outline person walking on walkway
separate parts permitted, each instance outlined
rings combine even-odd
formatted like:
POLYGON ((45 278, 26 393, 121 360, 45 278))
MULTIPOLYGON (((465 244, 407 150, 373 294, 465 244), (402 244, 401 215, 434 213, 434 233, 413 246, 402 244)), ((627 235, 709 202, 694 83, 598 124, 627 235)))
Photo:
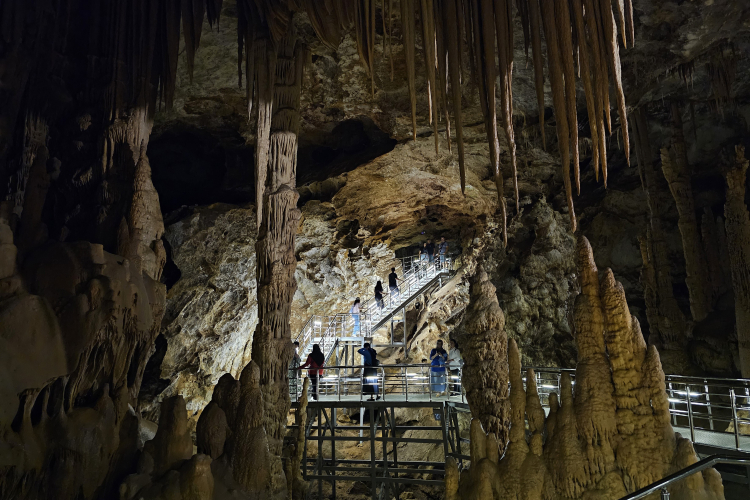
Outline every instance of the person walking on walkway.
POLYGON ((447 253, 448 245, 445 239, 445 237, 441 237, 441 240, 438 246, 439 260, 440 267, 443 268, 445 265, 446 257, 447 253))
POLYGON ((361 298, 357 297, 354 302, 349 312, 352 316, 354 324, 353 329, 353 336, 358 336, 360 329, 360 299, 361 298))
POLYGON ((378 372, 376 367, 380 364, 377 359, 377 352, 371 348, 370 343, 365 343, 363 347, 357 351, 363 356, 363 378, 362 393, 370 395, 369 401, 373 401, 381 398, 378 394, 378 372))
POLYGON ((391 297, 391 306, 393 306, 394 302, 397 298, 400 293, 399 287, 398 286, 399 280, 394 267, 392 267, 391 272, 388 277, 389 281, 389 285, 391 297))
POLYGON ((294 351, 292 359, 289 366, 289 371, 288 375, 289 379, 289 384, 290 396, 293 401, 296 401, 298 396, 299 378, 299 372, 297 369, 301 362, 299 354, 299 349, 300 345, 298 341, 293 342, 294 347, 294 351))
POLYGON ((381 314, 384 307, 383 292, 383 288, 382 283, 379 279, 375 286, 374 295, 379 312, 381 314))
POLYGON ((460 372, 463 365, 463 360, 456 340, 452 339, 450 341, 450 346, 446 363, 450 371, 450 376, 452 384, 452 391, 457 392, 459 396, 461 395, 460 372))
POLYGON ((431 350, 430 357, 431 372, 430 377, 431 392, 439 394, 446 392, 446 372, 445 363, 448 357, 448 353, 443 348, 443 341, 438 339, 436 347, 431 350))
POLYGON ((419 254, 419 268, 420 278, 424 276, 427 268, 429 258, 427 250, 427 243, 426 241, 420 249, 419 254))
POLYGON ((297 369, 309 368, 308 372, 308 376, 311 380, 313 390, 312 395, 313 399, 317 401, 318 399, 318 387, 319 377, 323 375, 324 371, 322 368, 325 361, 325 357, 319 345, 320 344, 314 344, 311 354, 307 358, 306 362, 297 369))

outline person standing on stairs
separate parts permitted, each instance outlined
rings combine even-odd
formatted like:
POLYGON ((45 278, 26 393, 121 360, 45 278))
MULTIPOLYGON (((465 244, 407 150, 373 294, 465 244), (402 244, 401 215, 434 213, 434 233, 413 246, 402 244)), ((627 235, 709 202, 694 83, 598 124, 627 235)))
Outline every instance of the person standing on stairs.
POLYGON ((363 347, 357 351, 363 358, 363 377, 362 394, 370 394, 368 401, 373 401, 381 398, 378 394, 378 373, 376 368, 379 364, 376 351, 372 349, 370 343, 365 343, 363 347))
POLYGON ((357 297, 354 302, 349 312, 352 316, 354 322, 353 331, 353 336, 358 336, 360 331, 360 299, 361 298, 357 297))
POLYGON ((434 243, 432 243, 431 239, 428 239, 426 244, 425 247, 428 257, 429 264, 434 262, 434 257, 435 247, 434 243))
POLYGON ((389 285, 391 297, 391 306, 393 306, 395 301, 400 293, 399 287, 398 286, 398 282, 404 280, 399 280, 394 267, 392 267, 391 272, 388 277, 389 281, 389 285))
POLYGON ((383 288, 382 283, 379 279, 375 286, 374 292, 374 296, 376 301, 376 304, 379 310, 379 314, 383 314, 382 313, 384 307, 383 292, 383 288))
POLYGON ((322 368, 325 361, 325 357, 319 345, 320 344, 314 344, 311 354, 307 358, 306 362, 297 369, 309 368, 308 375, 311 380, 313 390, 312 395, 313 399, 317 401, 318 399, 318 387, 319 377, 323 375, 324 371, 322 368))
POLYGON ((431 392, 436 393, 440 395, 446 391, 446 373, 445 363, 448 357, 448 353, 443 349, 443 340, 438 340, 436 347, 431 350, 430 357, 430 363, 431 367, 430 374, 430 384, 431 392))
POLYGON ((448 245, 445 239, 445 237, 441 237, 441 240, 438 246, 439 260, 440 268, 443 268, 445 265, 446 257, 447 253, 448 245))
POLYGON ((450 338, 450 345, 446 364, 450 371, 450 376, 452 384, 451 390, 458 393, 459 397, 461 395, 460 372, 463 365, 463 360, 457 344, 456 340, 450 338))
POLYGON ((427 250, 427 243, 426 241, 420 249, 419 254, 419 264, 420 280, 424 275, 427 268, 429 256, 427 250))

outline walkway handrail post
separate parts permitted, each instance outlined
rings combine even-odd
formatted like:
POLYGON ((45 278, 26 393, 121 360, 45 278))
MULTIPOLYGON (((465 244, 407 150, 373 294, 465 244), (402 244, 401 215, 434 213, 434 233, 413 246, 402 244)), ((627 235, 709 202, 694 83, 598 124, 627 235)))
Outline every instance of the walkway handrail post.
POLYGON ((739 428, 739 422, 737 417, 736 398, 734 388, 730 388, 730 395, 732 414, 732 418, 734 430, 736 449, 740 451, 739 428))
POLYGON ((694 426, 692 406, 691 401, 691 397, 690 384, 686 384, 686 393, 688 412, 689 426, 691 438, 691 442, 695 442, 695 431, 694 426))

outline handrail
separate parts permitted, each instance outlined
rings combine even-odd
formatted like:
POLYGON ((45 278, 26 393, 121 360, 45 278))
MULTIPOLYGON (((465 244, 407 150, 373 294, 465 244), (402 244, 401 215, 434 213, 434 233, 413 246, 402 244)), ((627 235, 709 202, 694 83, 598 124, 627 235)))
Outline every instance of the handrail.
POLYGON ((620 499, 621 500, 635 500, 643 498, 661 489, 661 499, 669 499, 669 494, 667 486, 691 475, 702 471, 717 464, 738 465, 750 465, 750 459, 733 457, 726 455, 712 455, 672 474, 663 478, 620 499))

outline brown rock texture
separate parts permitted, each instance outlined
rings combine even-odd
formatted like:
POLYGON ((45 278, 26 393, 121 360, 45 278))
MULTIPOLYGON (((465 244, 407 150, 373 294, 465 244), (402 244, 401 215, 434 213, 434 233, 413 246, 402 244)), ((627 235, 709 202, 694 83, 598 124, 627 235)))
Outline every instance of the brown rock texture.
MULTIPOLYGON (((478 417, 472 420, 471 467, 461 472, 459 482, 455 481, 456 471, 446 470, 448 498, 461 492, 460 498, 472 499, 541 498, 597 498, 617 499, 697 460, 691 443, 674 432, 671 426, 663 372, 655 346, 646 347, 637 320, 630 315, 622 288, 608 269, 600 280, 588 240, 580 236, 577 251, 581 293, 576 301, 575 316, 580 357, 576 379, 576 396, 574 400, 570 376, 564 374, 561 381, 561 404, 558 408, 557 398, 550 397, 550 412, 545 423, 547 436, 544 442, 539 427, 539 413, 535 405, 528 405, 521 381, 519 354, 514 342, 509 341, 508 356, 511 386, 510 401, 510 441, 505 454, 499 461, 495 452, 494 433, 485 433, 478 417), (524 428, 524 412, 532 432, 528 442, 524 428)), ((672 494, 687 499, 724 499, 723 487, 718 472, 710 469, 672 487, 672 494)), ((529 394, 536 393, 531 377, 526 388, 529 394)))

